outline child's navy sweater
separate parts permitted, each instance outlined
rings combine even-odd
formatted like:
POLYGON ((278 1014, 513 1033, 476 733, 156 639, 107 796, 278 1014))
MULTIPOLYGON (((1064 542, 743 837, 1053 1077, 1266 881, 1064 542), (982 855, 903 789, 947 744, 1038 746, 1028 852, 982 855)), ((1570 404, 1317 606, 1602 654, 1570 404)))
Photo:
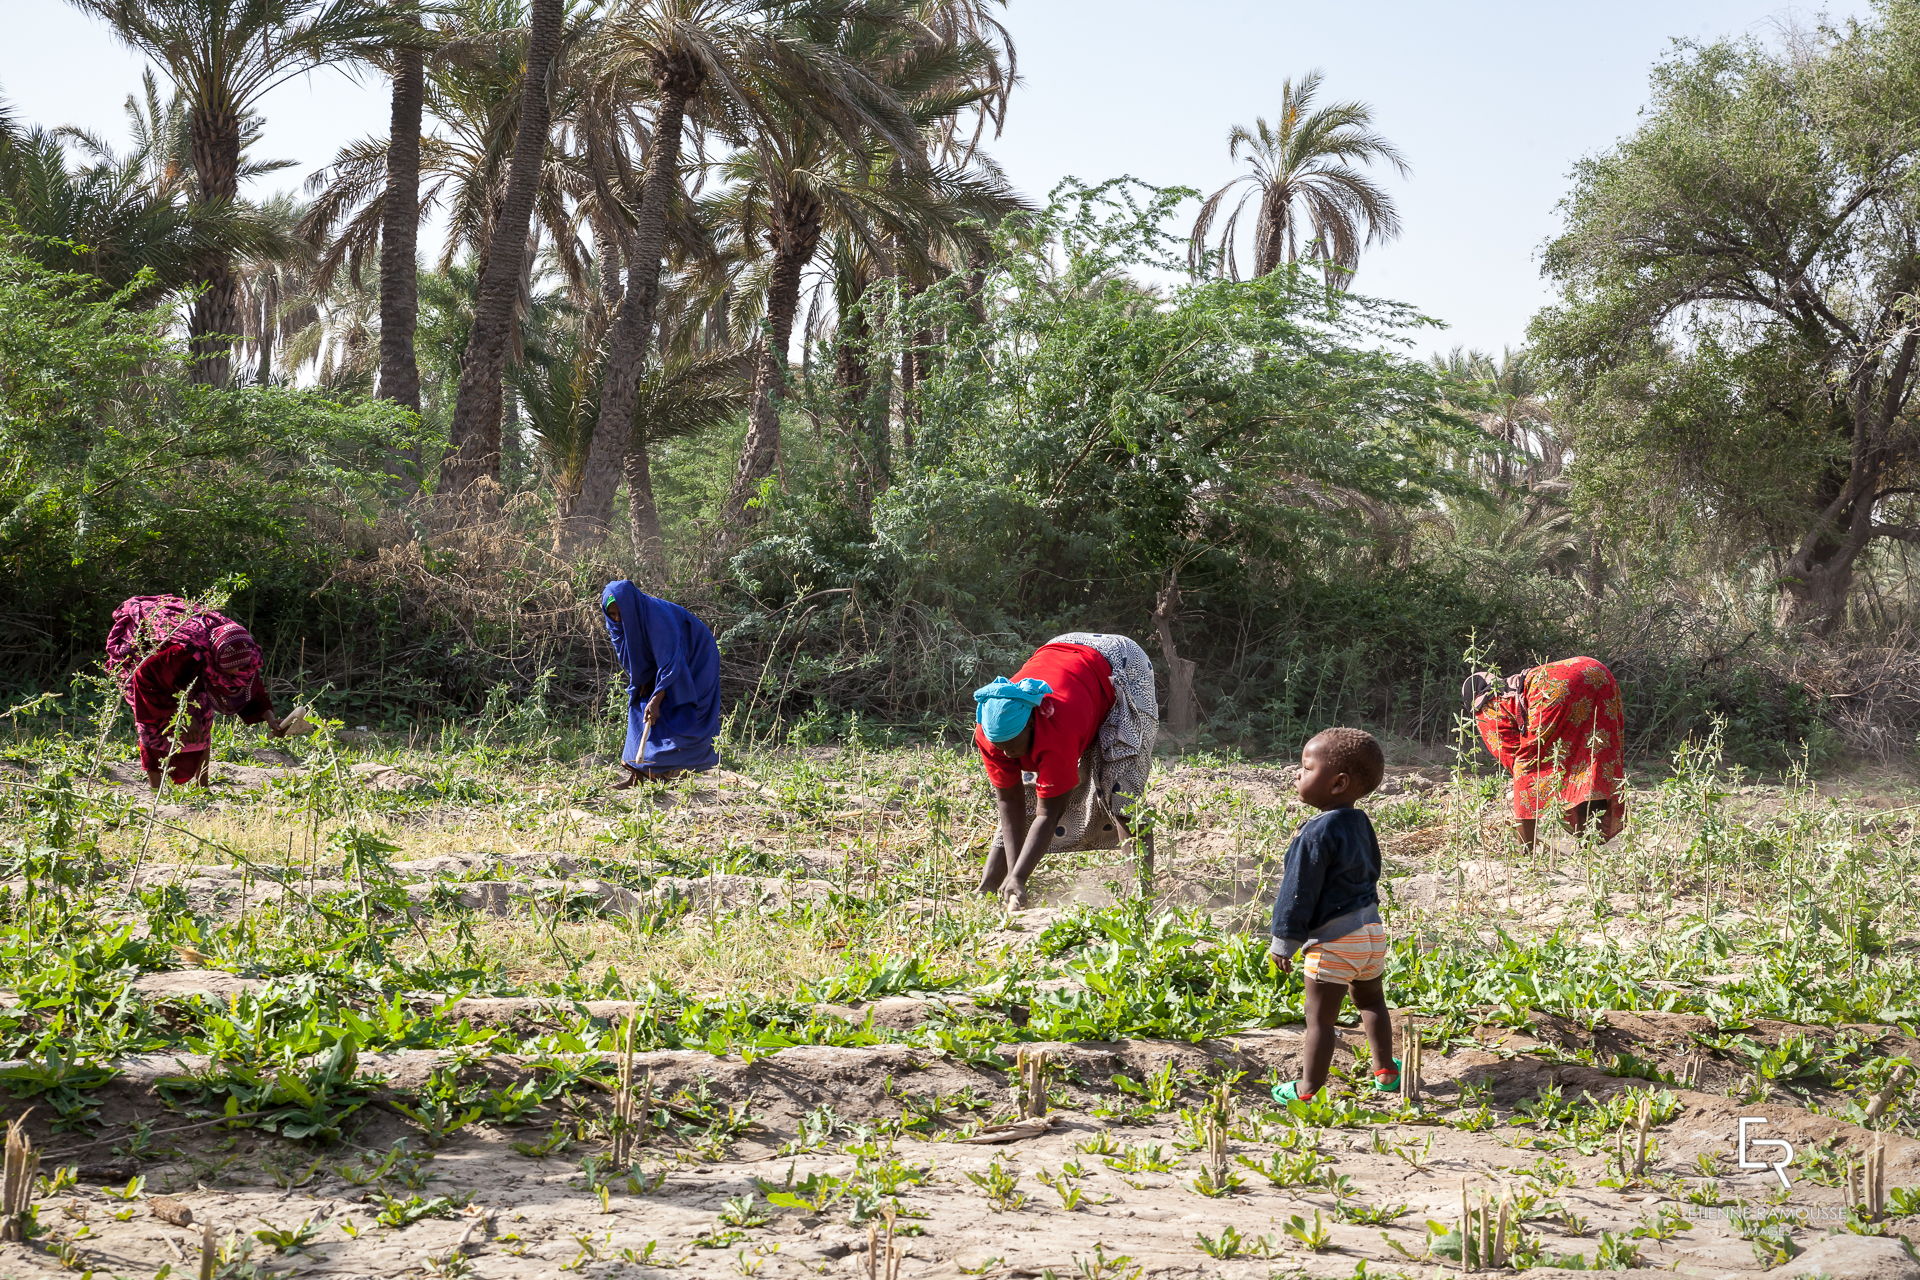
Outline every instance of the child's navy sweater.
POLYGON ((1274 903, 1272 922, 1272 952, 1289 957, 1305 946, 1338 939, 1370 923, 1378 923, 1378 883, 1382 862, 1376 834, 1366 813, 1351 806, 1327 810, 1306 823, 1292 841, 1286 855, 1284 877, 1274 903))

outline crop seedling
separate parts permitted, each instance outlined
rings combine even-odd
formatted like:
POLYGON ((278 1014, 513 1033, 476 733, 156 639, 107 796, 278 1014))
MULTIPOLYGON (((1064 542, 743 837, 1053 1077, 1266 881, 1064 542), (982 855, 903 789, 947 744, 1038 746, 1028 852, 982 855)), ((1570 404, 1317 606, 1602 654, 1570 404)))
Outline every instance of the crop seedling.
POLYGON ((1651 1211, 1629 1232, 1630 1238, 1658 1241, 1666 1241, 1691 1228, 1693 1224, 1674 1206, 1662 1205, 1651 1211))
POLYGON ((1103 1244, 1096 1242, 1091 1255, 1074 1254, 1071 1259, 1075 1280, 1142 1280, 1146 1269, 1127 1254, 1109 1255, 1103 1244))
POLYGON ((1325 1225, 1320 1211, 1315 1210, 1311 1224, 1301 1215, 1293 1215, 1282 1227, 1283 1233, 1316 1254, 1332 1247, 1332 1237, 1325 1225))
POLYGON ((110 1199, 126 1202, 135 1201, 143 1195, 146 1184, 145 1175, 139 1175, 132 1178, 124 1188, 104 1186, 100 1189, 102 1194, 110 1199))
POLYGON ((1075 1179, 1064 1172, 1057 1175, 1041 1170, 1035 1173, 1035 1180, 1052 1190, 1059 1197, 1061 1209, 1066 1212, 1074 1212, 1081 1208, 1086 1199, 1084 1188, 1075 1185, 1075 1179))
POLYGON ((1343 1200, 1335 1206, 1335 1214, 1342 1221, 1357 1225, 1370 1226, 1385 1226, 1404 1216, 1410 1210, 1407 1204, 1386 1204, 1371 1206, 1351 1204, 1343 1200))
POLYGON ((724 1203, 718 1216, 721 1223, 726 1226, 740 1228, 755 1228, 764 1225, 772 1219, 766 1207, 761 1206, 753 1195, 730 1197, 724 1203))
POLYGON ((270 1223, 253 1232, 254 1238, 267 1245, 277 1254, 300 1252, 318 1236, 321 1225, 311 1219, 303 1219, 298 1225, 291 1227, 277 1227, 270 1223))
POLYGON ((1099 1156, 1116 1155, 1122 1151, 1122 1146, 1110 1130, 1102 1129, 1089 1138, 1082 1141, 1076 1146, 1076 1150, 1084 1154, 1099 1156))
POLYGON ((1886 1212, 1889 1216, 1898 1217, 1920 1216, 1920 1188, 1908 1187, 1896 1187, 1888 1190, 1886 1201, 1886 1212))
POLYGON ((1766 1268, 1782 1265, 1799 1254, 1800 1249, 1793 1236, 1794 1228, 1800 1225, 1800 1216, 1790 1212, 1768 1212, 1754 1213, 1743 1209, 1730 1212, 1727 1220, 1737 1234, 1750 1242, 1756 1261, 1766 1268))
POLYGON ((801 1209, 813 1214, 824 1213, 846 1196, 849 1190, 847 1182, 838 1176, 819 1172, 810 1173, 798 1182, 793 1181, 793 1167, 789 1166, 786 1183, 778 1186, 755 1178, 755 1187, 772 1207, 801 1209))
POLYGON ((996 1212, 1012 1212, 1024 1207, 1027 1196, 1018 1190, 1019 1176, 1017 1172, 1007 1167, 996 1157, 985 1172, 968 1171, 966 1177, 986 1194, 989 1206, 996 1212))
POLYGON ((1257 1162, 1246 1156, 1237 1157, 1238 1163, 1265 1179, 1276 1188, 1284 1189, 1318 1183, 1329 1166, 1325 1157, 1314 1149, 1295 1152, 1277 1151, 1270 1153, 1266 1162, 1257 1162))
POLYGON ((1209 1236, 1201 1232, 1196 1235, 1196 1248, 1217 1260, 1230 1260, 1243 1256, 1246 1241, 1237 1228, 1230 1224, 1223 1227, 1217 1236, 1209 1236))
POLYGON ((1592 1267, 1596 1270, 1630 1270, 1641 1265, 1643 1255, 1641 1247, 1628 1237, 1616 1233, 1602 1231, 1592 1267))
POLYGON ((426 1218, 454 1218, 466 1201, 448 1196, 425 1198, 413 1193, 405 1198, 389 1195, 380 1196, 375 1201, 380 1207, 375 1219, 379 1225, 395 1228, 401 1228, 426 1218))
POLYGON ((1118 1156, 1107 1156, 1104 1161, 1110 1168, 1123 1173, 1156 1172, 1169 1172, 1178 1166, 1178 1158, 1170 1155, 1158 1144, 1137 1147, 1129 1143, 1118 1156))

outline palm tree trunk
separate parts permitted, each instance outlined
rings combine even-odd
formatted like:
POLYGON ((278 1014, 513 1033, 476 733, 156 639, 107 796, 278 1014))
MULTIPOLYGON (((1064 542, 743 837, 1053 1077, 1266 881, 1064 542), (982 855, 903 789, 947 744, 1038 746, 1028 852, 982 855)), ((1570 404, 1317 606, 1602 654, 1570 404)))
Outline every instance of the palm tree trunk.
POLYGON ((452 494, 465 493, 483 478, 498 479, 500 473, 502 385, 516 302, 522 287, 523 266, 528 255, 531 220, 546 153, 551 112, 549 83, 561 40, 565 0, 532 0, 518 124, 501 214, 489 234, 485 267, 477 287, 472 331, 463 360, 450 432, 450 449, 442 465, 441 489, 452 494))
POLYGON ((867 302, 869 285, 863 280, 854 280, 841 317, 835 359, 835 380, 857 462, 856 479, 858 513, 863 522, 870 519, 873 502, 888 487, 889 445, 888 398, 877 394, 891 378, 891 360, 874 352, 872 320, 867 302))
POLYGON ((803 273, 818 244, 821 211, 810 198, 786 192, 774 210, 769 238, 774 254, 770 265, 764 338, 756 361, 749 426, 734 480, 722 510, 717 549, 726 548, 748 522, 748 504, 778 463, 781 427, 780 404, 783 397, 792 333, 799 303, 803 273))
POLYGON ((258 332, 255 368, 255 383, 260 386, 267 386, 272 379, 276 329, 275 300, 270 296, 262 300, 258 320, 258 332))
POLYGON ((670 573, 650 472, 650 443, 643 429, 636 429, 624 459, 624 473, 629 495, 629 517, 631 538, 644 585, 664 586, 670 573))
MULTIPOLYGON (((231 342, 241 329, 239 283, 229 252, 214 248, 201 255, 198 274, 202 290, 195 301, 189 322, 189 349, 194 355, 193 380, 207 385, 226 386, 231 376, 231 342)), ((192 160, 197 180, 196 202, 203 206, 230 205, 237 197, 241 139, 241 115, 230 105, 198 105, 191 112, 188 125, 192 160)))
POLYGON ((418 308, 417 253, 420 154, 424 93, 423 51, 416 45, 395 48, 391 92, 390 127, 380 241, 380 319, 378 395, 418 413, 421 407, 420 384, 415 347, 418 308))
POLYGON ((581 493, 559 540, 562 551, 575 552, 604 536, 611 523, 614 498, 623 470, 622 460, 635 448, 645 449, 633 420, 653 328, 663 262, 667 213, 679 185, 679 163, 686 105, 702 83, 699 63, 689 60, 655 66, 663 91, 628 255, 628 284, 608 339, 597 418, 582 479, 581 493))

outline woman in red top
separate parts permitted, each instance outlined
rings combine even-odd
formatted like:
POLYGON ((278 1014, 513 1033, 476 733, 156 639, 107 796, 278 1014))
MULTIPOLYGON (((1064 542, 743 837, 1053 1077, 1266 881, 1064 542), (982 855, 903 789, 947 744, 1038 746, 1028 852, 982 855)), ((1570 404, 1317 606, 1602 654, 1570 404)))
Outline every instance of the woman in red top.
POLYGON ((1151 866, 1151 836, 1127 820, 1146 787, 1157 728, 1157 704, 1150 661, 1138 644, 1126 637, 1102 633, 1069 633, 1044 644, 1010 679, 1002 678, 976 691, 975 742, 996 797, 998 829, 979 889, 999 893, 1015 906, 1023 904, 1026 885, 1041 857, 1052 849, 1116 848, 1124 836, 1137 838, 1145 867, 1151 866))
POLYGON ((273 715, 273 705, 261 675, 264 655, 247 628, 215 611, 172 595, 132 597, 116 609, 106 643, 108 673, 115 679, 134 714, 142 767, 155 791, 165 775, 177 784, 205 781, 210 755, 211 722, 217 710, 233 714, 248 723, 266 723, 273 737, 285 734, 273 715))
POLYGON ((1532 667, 1503 681, 1491 673, 1476 673, 1463 686, 1463 700, 1491 754, 1513 775, 1512 804, 1520 838, 1530 850, 1535 842, 1537 818, 1544 812, 1558 808, 1568 829, 1582 834, 1597 820, 1600 838, 1608 841, 1623 828, 1625 817, 1624 716, 1618 683, 1606 665, 1591 657, 1577 657, 1532 667))

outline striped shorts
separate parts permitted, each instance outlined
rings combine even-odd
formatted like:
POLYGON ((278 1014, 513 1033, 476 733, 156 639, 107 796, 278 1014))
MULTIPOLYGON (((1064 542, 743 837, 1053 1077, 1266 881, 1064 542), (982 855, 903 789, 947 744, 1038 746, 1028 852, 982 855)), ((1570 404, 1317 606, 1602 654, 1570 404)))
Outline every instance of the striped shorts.
POLYGON ((1330 941, 1310 946, 1303 950, 1303 970, 1306 977, 1332 984, 1349 984, 1361 980, 1377 979, 1384 974, 1388 951, 1388 942, 1382 923, 1369 923, 1351 933, 1330 941))

